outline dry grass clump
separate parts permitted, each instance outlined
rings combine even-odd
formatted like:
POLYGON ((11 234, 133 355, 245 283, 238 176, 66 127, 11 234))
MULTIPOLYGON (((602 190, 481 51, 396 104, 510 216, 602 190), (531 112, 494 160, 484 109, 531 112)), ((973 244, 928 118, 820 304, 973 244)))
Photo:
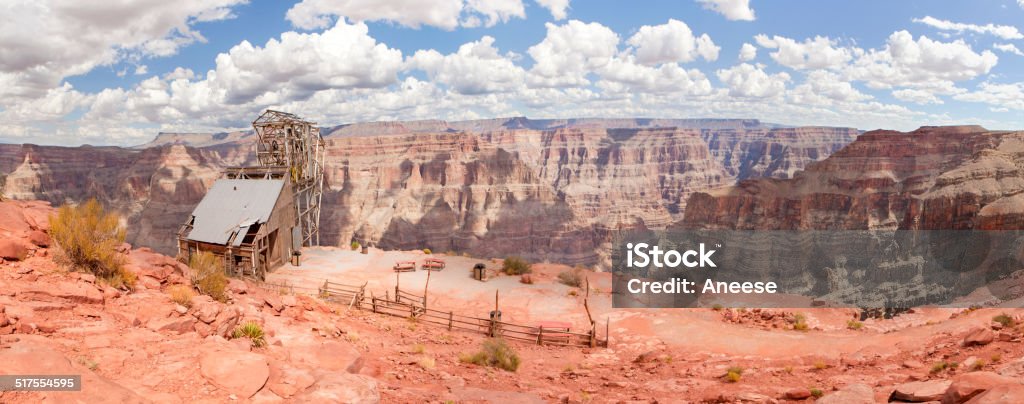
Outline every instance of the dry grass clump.
POLYGON ((727 382, 731 383, 735 383, 740 381, 742 377, 743 368, 737 366, 733 366, 728 369, 724 377, 727 382))
POLYGON ((204 251, 194 255, 190 259, 189 266, 193 269, 192 281, 193 285, 198 289, 200 293, 208 295, 218 301, 223 302, 227 300, 227 295, 226 291, 228 280, 224 270, 222 262, 212 253, 204 251))
POLYGON ((1011 327, 1015 325, 1015 320, 1010 316, 1004 313, 993 317, 992 321, 998 323, 1005 327, 1011 327))
POLYGON ((505 340, 498 338, 485 340, 481 350, 473 354, 461 354, 459 358, 461 362, 498 368, 513 372, 517 370, 520 364, 520 358, 513 348, 507 344, 505 340))
POLYGON ((581 268, 573 268, 575 269, 561 271, 558 275, 559 282, 572 287, 580 287, 584 284, 585 276, 584 270, 581 268))
POLYGON ((195 294, 191 287, 184 285, 174 285, 167 288, 167 292, 172 301, 187 308, 191 308, 192 304, 192 299, 195 295, 195 294))
POLYGON ((810 328, 806 322, 806 317, 801 313, 796 313, 793 318, 793 329, 799 331, 806 331, 810 328))
POLYGON ((352 241, 350 246, 352 251, 359 250, 361 246, 359 242, 355 241, 352 241))
POLYGON ((502 271, 509 275, 518 275, 527 274, 532 272, 531 264, 520 257, 513 256, 505 258, 503 262, 502 271))
POLYGON ((114 287, 124 287, 131 288, 135 283, 136 275, 124 269, 124 257, 118 254, 117 249, 125 240, 125 230, 120 224, 121 218, 117 213, 107 211, 94 198, 84 203, 77 205, 64 205, 50 219, 51 227, 50 234, 60 248, 60 252, 57 258, 59 262, 76 270, 90 273, 114 287))

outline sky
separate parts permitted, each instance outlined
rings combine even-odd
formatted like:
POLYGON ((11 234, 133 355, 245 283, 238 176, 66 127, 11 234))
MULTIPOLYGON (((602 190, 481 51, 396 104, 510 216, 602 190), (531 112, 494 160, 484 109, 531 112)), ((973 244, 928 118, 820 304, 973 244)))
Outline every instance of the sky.
POLYGON ((244 129, 266 108, 290 111, 326 126, 365 121, 434 119, 459 120, 519 116, 534 118, 615 117, 690 118, 754 118, 773 123, 909 130, 925 125, 979 124, 990 129, 1024 129, 1024 0, 945 1, 685 0, 631 2, 604 0, 177 0, 110 0, 96 3, 76 0, 0 0, 0 142, 69 145, 138 145, 163 132, 217 132, 244 129))

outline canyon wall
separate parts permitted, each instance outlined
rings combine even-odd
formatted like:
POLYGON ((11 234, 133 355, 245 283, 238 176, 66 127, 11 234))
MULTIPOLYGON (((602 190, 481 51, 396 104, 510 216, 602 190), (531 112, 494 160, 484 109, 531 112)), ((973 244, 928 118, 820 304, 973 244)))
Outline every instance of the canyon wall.
POLYGON ((977 126, 924 127, 912 132, 878 131, 866 132, 851 144, 820 162, 811 164, 790 179, 759 178, 741 181, 734 187, 690 194, 684 219, 677 225, 691 228, 772 229, 1024 229, 1024 132, 989 131, 977 126))
MULTIPOLYGON (((788 178, 813 162, 830 155, 858 137, 856 129, 819 127, 787 128, 746 120, 535 120, 514 118, 463 122, 428 121, 353 124, 324 129, 327 151, 320 243, 328 245, 348 245, 353 239, 386 248, 427 248, 498 257, 512 254, 567 263, 592 263, 604 260, 614 231, 635 227, 662 227, 681 220, 691 194, 731 185, 740 180, 757 177, 788 178)), ((164 134, 149 147, 129 149, 88 147, 70 148, 0 144, 0 168, 6 196, 17 199, 45 199, 57 204, 95 197, 125 214, 131 242, 172 254, 175 231, 225 166, 251 164, 252 137, 240 131, 229 134, 164 134)))

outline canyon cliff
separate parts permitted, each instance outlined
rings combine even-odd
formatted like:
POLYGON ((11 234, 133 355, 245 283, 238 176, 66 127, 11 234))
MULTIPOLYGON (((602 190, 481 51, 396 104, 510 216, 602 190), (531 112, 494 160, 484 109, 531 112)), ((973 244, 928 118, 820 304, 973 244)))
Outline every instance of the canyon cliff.
POLYGON ((1024 229, 1024 132, 990 131, 978 126, 952 126, 948 127, 923 127, 912 132, 880 131, 867 132, 846 147, 788 179, 759 178, 742 180, 736 186, 690 194, 684 220, 678 225, 690 228, 777 229, 1024 229))
MULTIPOLYGON (((386 248, 424 248, 499 257, 512 254, 567 263, 593 263, 605 260, 613 231, 636 227, 660 228, 682 219, 691 195, 758 177, 785 179, 842 148, 859 136, 857 129, 814 127, 789 128, 750 120, 683 120, 615 119, 531 120, 522 117, 462 122, 429 121, 360 123, 323 129, 327 150, 320 244, 345 245, 354 240, 386 248)), ((252 164, 252 133, 235 132, 226 134, 161 134, 154 142, 134 148, 92 147, 65 148, 28 145, 0 145, 0 173, 3 177, 5 196, 16 199, 42 199, 58 204, 94 197, 125 214, 130 242, 172 254, 176 230, 224 167, 252 164)))

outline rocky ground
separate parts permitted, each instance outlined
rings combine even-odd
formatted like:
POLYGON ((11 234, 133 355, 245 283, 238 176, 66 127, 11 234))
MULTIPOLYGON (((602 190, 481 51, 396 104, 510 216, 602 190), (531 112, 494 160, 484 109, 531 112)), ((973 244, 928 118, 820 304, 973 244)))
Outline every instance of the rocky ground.
MULTIPOLYGON (((233 279, 228 304, 197 296, 188 308, 172 302, 167 288, 186 282, 188 267, 146 249, 121 248, 130 269, 140 276, 135 291, 116 290, 88 275, 68 271, 53 262, 54 249, 47 234, 50 206, 34 202, 1 202, 0 217, 0 374, 82 374, 82 392, 2 392, 0 402, 457 402, 736 402, 817 401, 837 403, 890 401, 1024 402, 1023 311, 1016 309, 919 309, 890 320, 869 320, 850 330, 850 311, 830 309, 800 310, 808 330, 792 330, 795 310, 615 310, 595 302, 597 318, 611 318, 611 347, 589 349, 546 347, 513 342, 523 361, 516 373, 459 362, 459 354, 477 351, 484 337, 326 303, 307 296, 285 294, 233 279), (230 339, 230 331, 247 320, 262 323, 268 345, 254 349, 246 339, 230 339), (1018 324, 1006 326, 991 319, 1005 312, 1018 324)), ((533 307, 516 315, 553 315, 542 306, 562 307, 560 299, 546 295, 560 266, 540 265, 534 284, 509 290, 533 307)), ((459 297, 446 292, 447 304, 456 304, 459 297)), ((601 274, 592 274, 594 285, 602 285, 601 274)), ((598 286, 593 301, 605 299, 598 286)), ((474 296, 462 305, 477 304, 474 296)))

